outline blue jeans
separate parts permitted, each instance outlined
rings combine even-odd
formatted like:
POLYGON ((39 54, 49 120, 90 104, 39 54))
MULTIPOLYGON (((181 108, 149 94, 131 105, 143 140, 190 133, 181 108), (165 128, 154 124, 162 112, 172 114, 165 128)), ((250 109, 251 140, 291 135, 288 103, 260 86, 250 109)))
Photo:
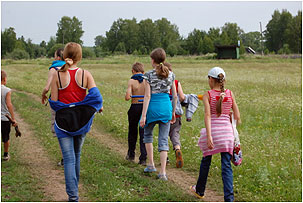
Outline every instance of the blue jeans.
MULTIPOLYGON (((222 152, 221 155, 221 165, 222 177, 224 188, 224 201, 227 202, 233 202, 234 200, 233 185, 233 173, 231 165, 231 156, 230 154, 226 152, 222 152)), ((201 163, 199 176, 196 187, 196 191, 201 195, 204 195, 207 178, 209 170, 211 163, 212 156, 211 155, 209 156, 203 157, 201 163)))
POLYGON ((153 130, 155 125, 158 124, 159 126, 158 145, 158 150, 159 152, 164 151, 169 151, 168 140, 170 128, 170 122, 164 123, 160 121, 156 121, 145 125, 144 130, 144 137, 143 142, 146 143, 153 143, 153 130))
POLYGON ((78 186, 80 170, 80 161, 81 149, 83 145, 85 138, 85 134, 81 135, 75 136, 70 136, 62 138, 58 138, 61 149, 63 155, 64 165, 64 171, 66 187, 66 191, 68 195, 69 199, 69 201, 78 201, 78 186))

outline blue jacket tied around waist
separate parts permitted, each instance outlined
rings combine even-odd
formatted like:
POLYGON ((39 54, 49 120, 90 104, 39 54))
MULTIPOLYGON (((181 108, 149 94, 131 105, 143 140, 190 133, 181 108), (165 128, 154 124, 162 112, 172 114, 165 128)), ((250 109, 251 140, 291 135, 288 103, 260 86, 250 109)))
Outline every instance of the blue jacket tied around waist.
POLYGON ((55 131, 58 138, 62 138, 63 137, 81 135, 89 132, 92 124, 95 113, 101 109, 103 104, 103 100, 98 88, 94 87, 89 89, 88 93, 83 101, 77 102, 75 103, 65 104, 59 101, 54 101, 50 99, 49 100, 50 105, 52 109, 56 112, 55 123, 55 131))
POLYGON ((146 116, 146 124, 148 124, 157 121, 161 121, 164 123, 165 123, 169 122, 172 118, 172 105, 169 96, 169 94, 165 93, 157 93, 155 94, 151 94, 151 97, 149 105, 146 116))

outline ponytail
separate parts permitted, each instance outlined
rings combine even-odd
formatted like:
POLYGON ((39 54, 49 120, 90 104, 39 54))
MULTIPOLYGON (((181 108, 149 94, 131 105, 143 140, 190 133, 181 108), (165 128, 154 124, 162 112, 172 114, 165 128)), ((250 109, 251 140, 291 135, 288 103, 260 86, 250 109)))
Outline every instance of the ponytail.
POLYGON ((73 61, 73 60, 69 58, 65 58, 65 60, 66 64, 63 65, 60 70, 57 70, 61 72, 66 72, 70 66, 72 66, 74 62, 73 61))
POLYGON ((164 79, 168 78, 169 72, 169 68, 166 66, 161 62, 160 64, 156 66, 156 73, 159 78, 164 79))
POLYGON ((221 89, 220 97, 216 104, 216 108, 217 116, 219 117, 221 115, 222 109, 222 102, 225 96, 224 81, 225 81, 224 76, 221 72, 218 76, 218 79, 217 80, 220 84, 220 91, 221 89))

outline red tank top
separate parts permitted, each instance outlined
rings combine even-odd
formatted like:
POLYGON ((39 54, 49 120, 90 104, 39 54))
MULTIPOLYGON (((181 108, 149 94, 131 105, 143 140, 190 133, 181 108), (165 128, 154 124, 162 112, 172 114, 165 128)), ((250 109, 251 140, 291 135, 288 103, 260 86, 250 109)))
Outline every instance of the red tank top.
MULTIPOLYGON (((178 80, 174 80, 175 84, 176 92, 178 95, 178 80)), ((174 114, 176 115, 176 119, 177 118, 181 117, 181 115, 174 114)), ((170 89, 170 95, 172 95, 172 89, 170 89)))
MULTIPOLYGON (((68 71, 70 76, 70 80, 68 85, 67 86, 62 88, 61 85, 60 76, 58 71, 58 77, 60 85, 60 87, 58 93, 58 100, 63 103, 67 104, 72 103, 83 101, 86 95, 86 88, 82 87, 78 84, 75 77, 77 72, 80 69, 78 68, 70 70, 69 68, 68 71)), ((83 81, 84 73, 83 71, 82 80, 82 86, 83 86, 83 81)))
MULTIPOLYGON (((226 88, 225 93, 226 94, 222 102, 222 110, 221 114, 225 114, 229 115, 230 114, 230 110, 232 107, 233 103, 232 94, 231 96, 231 92, 228 88, 227 90, 226 88)), ((220 97, 220 95, 221 91, 215 90, 212 90, 208 91, 208 92, 210 100, 210 106, 211 114, 217 114, 216 109, 216 104, 220 97)))

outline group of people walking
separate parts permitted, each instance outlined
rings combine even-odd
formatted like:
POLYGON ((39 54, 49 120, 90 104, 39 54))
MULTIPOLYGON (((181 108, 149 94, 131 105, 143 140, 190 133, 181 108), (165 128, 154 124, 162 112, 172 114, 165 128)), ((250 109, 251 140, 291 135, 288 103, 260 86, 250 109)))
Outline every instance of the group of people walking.
MULTIPOLYGON (((161 165, 157 178, 167 182, 166 165, 169 160, 167 154, 169 150, 169 137, 172 143, 176 158, 176 168, 182 168, 184 164, 181 150, 180 135, 181 122, 180 103, 186 99, 181 86, 172 70, 172 65, 166 62, 166 52, 161 48, 157 48, 150 53, 152 70, 145 73, 143 64, 138 62, 132 65, 132 76, 128 83, 125 100, 131 100, 131 105, 128 114, 129 127, 128 134, 128 150, 126 160, 134 161, 136 145, 139 130, 140 149, 139 164, 144 165, 144 173, 156 172, 153 149, 153 131, 155 126, 159 125, 158 144, 161 165)), ((101 95, 90 72, 79 68, 77 65, 82 58, 82 49, 79 44, 71 42, 67 44, 63 50, 57 50, 55 54, 55 60, 49 70, 48 81, 42 93, 42 104, 47 101, 47 93, 51 90, 49 101, 52 111, 52 132, 57 136, 62 154, 61 164, 64 165, 65 183, 69 201, 78 201, 78 186, 80 171, 80 155, 86 134, 90 129, 95 113, 103 111, 103 103, 101 95)), ((224 189, 224 201, 234 201, 233 188, 233 175, 230 160, 232 155, 233 141, 233 135, 230 131, 231 125, 229 121, 231 108, 233 110, 236 120, 240 121, 240 115, 233 92, 224 88, 226 76, 223 69, 216 67, 210 70, 208 74, 210 90, 204 94, 203 99, 205 114, 204 118, 206 129, 205 139, 199 177, 196 185, 191 186, 190 190, 199 198, 203 198, 212 155, 221 152, 222 174, 224 189)), ((2 102, 6 92, 1 71, 2 95, 2 102)), ((1 119, 3 128, 2 112, 5 107, 1 106, 1 119)), ((3 142, 5 133, 1 130, 3 142)))

